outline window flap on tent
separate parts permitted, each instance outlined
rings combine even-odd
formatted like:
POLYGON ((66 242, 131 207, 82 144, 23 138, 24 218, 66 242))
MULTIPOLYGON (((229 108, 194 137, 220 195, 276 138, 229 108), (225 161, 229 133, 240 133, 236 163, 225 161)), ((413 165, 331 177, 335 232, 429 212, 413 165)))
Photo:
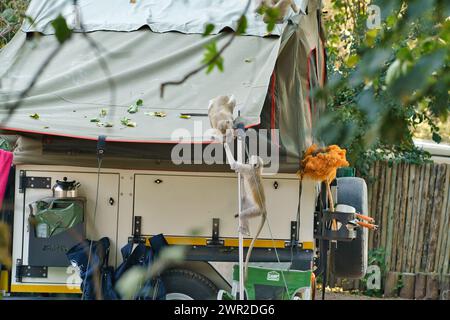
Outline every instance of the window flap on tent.
MULTIPOLYGON (((90 37, 101 46, 101 57, 90 46, 80 33, 75 33, 49 65, 23 103, 2 128, 15 131, 93 139, 97 139, 99 135, 106 135, 109 141, 150 142, 178 142, 179 138, 188 136, 191 142, 205 142, 205 131, 210 128, 207 112, 209 100, 218 95, 234 94, 237 101, 236 115, 239 109, 247 127, 258 124, 270 79, 279 51, 281 36, 268 38, 239 36, 223 54, 225 72, 215 70, 208 74, 202 70, 182 85, 166 87, 164 98, 160 98, 160 84, 165 81, 179 80, 188 72, 200 65, 206 43, 216 38, 219 48, 228 40, 226 33, 205 37, 198 34, 183 34, 174 32, 160 33, 140 30, 135 32, 112 32, 102 31, 90 33, 90 37), (128 107, 141 98, 143 103, 136 113, 128 113, 128 107), (108 63, 109 75, 101 68, 101 58, 108 63), (201 114, 187 119, 179 116, 183 113, 201 114), (115 82, 115 90, 111 91, 109 77, 115 82), (156 117, 153 112, 164 112, 166 117, 156 117), (136 127, 126 127, 127 122, 136 123, 136 127), (113 127, 102 126, 110 123, 113 127), (102 109, 106 109, 106 114, 102 114, 102 109)), ((8 112, 4 106, 13 103, 19 94, 29 83, 41 64, 58 44, 54 36, 43 36, 35 41, 25 41, 25 33, 19 33, 0 53, 0 120, 5 118, 8 112)))
MULTIPOLYGON (((79 12, 82 18, 83 26, 86 31, 134 31, 144 26, 149 26, 153 32, 160 32, 176 31, 184 33, 202 34, 207 24, 212 23, 216 26, 212 34, 216 34, 226 27, 236 30, 238 19, 246 7, 247 0, 190 0, 186 1, 176 0, 140 0, 136 1, 122 0, 78 0, 78 7, 74 8, 71 0, 52 0, 48 1, 36 0, 31 3, 26 15, 35 20, 31 26, 29 22, 24 23, 23 31, 28 32, 35 31, 51 35, 54 31, 50 24, 61 12, 72 29, 80 31, 79 22, 75 13, 79 12)), ((266 26, 261 16, 255 13, 257 1, 252 1, 246 17, 248 24, 246 35, 263 36, 267 35, 266 26)), ((294 0, 300 10, 296 15, 290 8, 286 21, 297 22, 299 14, 304 14, 309 0, 294 0)), ((273 31, 273 35, 281 35, 285 24, 278 24, 273 31)))

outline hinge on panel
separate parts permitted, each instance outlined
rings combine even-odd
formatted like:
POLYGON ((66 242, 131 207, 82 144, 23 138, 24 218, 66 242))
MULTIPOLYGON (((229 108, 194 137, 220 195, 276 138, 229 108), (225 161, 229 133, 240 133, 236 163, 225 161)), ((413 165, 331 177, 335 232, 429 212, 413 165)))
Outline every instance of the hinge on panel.
POLYGON ((29 188, 40 189, 51 189, 51 177, 32 177, 26 176, 26 171, 22 170, 20 171, 19 186, 19 193, 23 193, 25 189, 29 188))
POLYGON ((24 277, 35 278, 47 278, 48 276, 48 267, 46 266, 35 266, 23 265, 22 263, 22 259, 17 259, 16 262, 16 281, 18 282, 22 282, 22 278, 24 277))
POLYGON ((219 235, 220 223, 220 219, 218 218, 213 218, 212 227, 212 235, 211 239, 207 241, 207 245, 212 246, 222 246, 224 245, 224 241, 222 239, 221 241, 219 235))

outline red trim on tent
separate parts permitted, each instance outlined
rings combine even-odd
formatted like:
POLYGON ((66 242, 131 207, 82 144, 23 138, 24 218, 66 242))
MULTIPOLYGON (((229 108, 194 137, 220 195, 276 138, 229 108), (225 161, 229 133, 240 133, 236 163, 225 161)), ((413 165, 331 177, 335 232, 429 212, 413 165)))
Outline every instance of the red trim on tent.
POLYGON ((276 123, 275 119, 276 113, 276 100, 275 93, 276 81, 276 77, 275 70, 272 74, 271 81, 270 96, 271 94, 271 117, 270 121, 271 135, 271 139, 274 144, 278 147, 279 147, 279 143, 277 138, 274 134, 274 129, 276 129, 276 123))
POLYGON ((271 120, 270 127, 271 129, 275 129, 275 114, 276 110, 275 91, 275 85, 276 77, 275 72, 272 73, 271 89, 271 120))
POLYGON ((312 48, 308 54, 307 59, 307 101, 309 109, 310 119, 310 126, 312 129, 312 120, 313 116, 311 104, 310 93, 311 90, 310 85, 311 87, 310 80, 310 76, 311 72, 310 67, 310 60, 311 56, 316 50, 316 48, 312 48))
POLYGON ((321 41, 322 47, 322 87, 325 86, 326 82, 327 75, 326 62, 326 56, 327 58, 326 52, 325 45, 324 47, 323 41, 321 41))

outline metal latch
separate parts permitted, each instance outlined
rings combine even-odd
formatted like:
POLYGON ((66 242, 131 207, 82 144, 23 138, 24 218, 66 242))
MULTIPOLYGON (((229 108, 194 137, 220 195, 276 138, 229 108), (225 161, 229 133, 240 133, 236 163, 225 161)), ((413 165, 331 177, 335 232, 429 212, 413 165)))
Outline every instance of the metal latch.
POLYGON ((140 216, 134 216, 133 227, 133 232, 132 237, 128 237, 128 243, 146 243, 146 237, 144 237, 141 235, 142 223, 142 217, 140 216))
POLYGON ((299 245, 298 232, 298 225, 297 221, 291 221, 290 228, 290 240, 285 242, 285 246, 288 247, 294 247, 298 245, 299 245))
POLYGON ((139 238, 141 235, 141 231, 142 217, 140 216, 135 216, 134 218, 134 222, 133 235, 135 238, 139 238))
POLYGON ((29 188, 40 189, 51 189, 51 177, 38 177, 26 176, 26 171, 22 170, 20 172, 19 189, 19 193, 23 193, 25 189, 29 188))
POLYGON ((24 277, 37 278, 47 278, 48 276, 48 267, 46 266, 36 266, 22 265, 22 261, 21 259, 17 259, 16 264, 16 281, 18 282, 22 282, 22 278, 24 277))
POLYGON ((213 218, 212 227, 212 235, 211 239, 207 241, 207 245, 214 246, 222 246, 224 245, 224 241, 219 239, 220 220, 219 218, 213 218))

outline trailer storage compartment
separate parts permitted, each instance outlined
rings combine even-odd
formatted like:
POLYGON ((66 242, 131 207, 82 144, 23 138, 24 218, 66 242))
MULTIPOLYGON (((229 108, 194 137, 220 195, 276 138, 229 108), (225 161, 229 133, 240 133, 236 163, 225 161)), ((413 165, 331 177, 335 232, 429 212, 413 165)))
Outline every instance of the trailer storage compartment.
MULTIPOLYGON (((12 283, 12 292, 77 292, 80 280, 75 269, 71 265, 65 254, 70 247, 79 242, 86 236, 91 239, 97 239, 106 236, 111 240, 112 248, 108 264, 116 265, 117 229, 119 194, 119 174, 114 172, 102 172, 99 177, 98 201, 94 226, 94 215, 97 192, 97 174, 95 170, 80 168, 45 166, 20 166, 16 168, 15 208, 14 229, 12 283), (53 210, 77 216, 83 211, 83 223, 76 223, 66 230, 55 228, 51 237, 36 237, 36 226, 30 223, 31 210, 29 205, 53 197, 51 188, 56 181, 64 177, 75 179, 81 183, 79 190, 79 197, 71 199, 61 199, 51 205, 53 210), (67 288, 66 284, 72 285, 67 288)), ((78 217, 74 220, 80 221, 78 217)))
MULTIPOLYGON (((237 179, 235 175, 215 175, 203 173, 193 175, 185 174, 136 174, 134 188, 134 216, 142 216, 142 235, 149 235, 162 233, 166 235, 211 237, 213 219, 220 219, 220 238, 236 237, 238 221, 235 217, 238 211, 237 184, 237 179)), ((291 221, 297 221, 299 190, 299 179, 293 175, 281 177, 277 176, 266 176, 263 180, 267 201, 268 220, 274 238, 289 241, 291 236, 291 221)), ((307 220, 308 213, 312 215, 314 204, 314 183, 304 183, 304 190, 309 196, 302 199, 305 233, 301 235, 306 238, 311 234, 308 241, 312 241, 312 232, 307 231, 307 227, 312 227, 312 223, 307 220)), ((258 228, 259 218, 250 220, 250 231, 254 234, 258 228)), ((263 229, 260 238, 272 239, 267 224, 263 229)))

